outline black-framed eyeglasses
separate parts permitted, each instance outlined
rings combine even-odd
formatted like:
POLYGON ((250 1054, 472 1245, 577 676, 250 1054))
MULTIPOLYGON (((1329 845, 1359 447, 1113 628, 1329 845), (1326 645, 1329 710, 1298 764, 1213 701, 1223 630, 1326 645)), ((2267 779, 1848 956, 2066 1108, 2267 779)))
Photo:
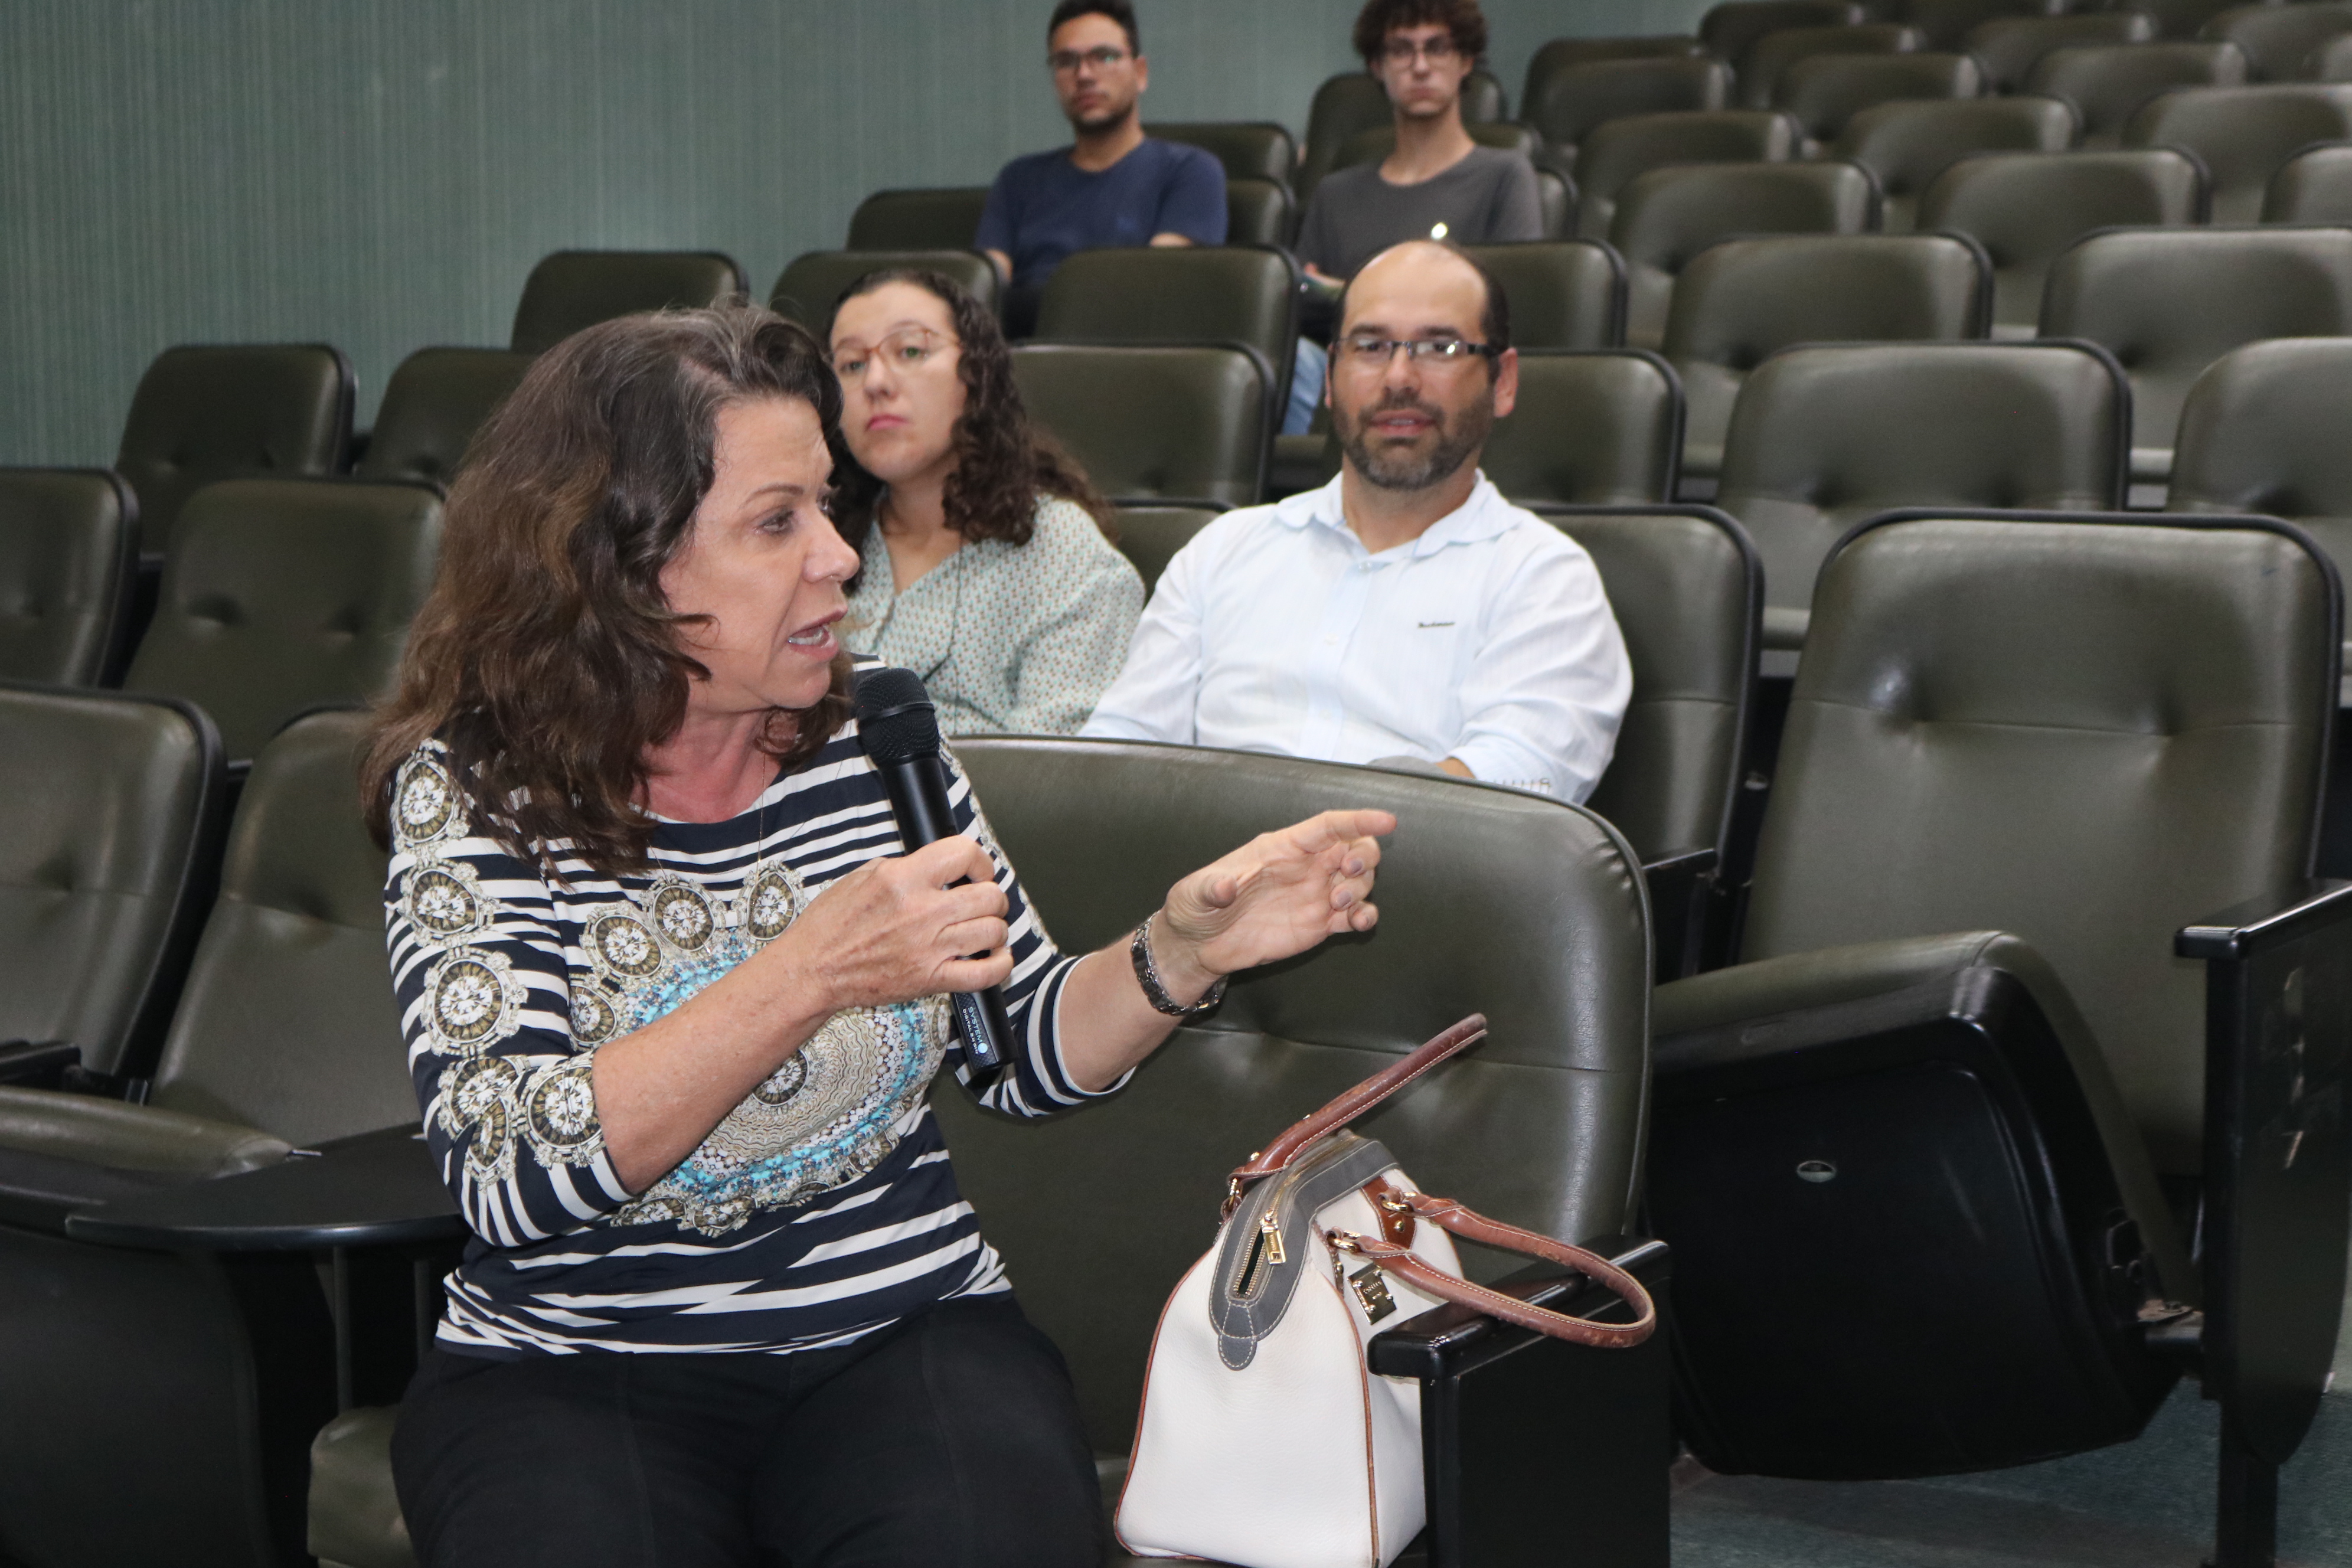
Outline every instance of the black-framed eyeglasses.
POLYGON ((1502 351, 1491 344, 1451 338, 1407 340, 1357 334, 1338 339, 1335 344, 1343 363, 1360 367, 1386 366, 1402 349, 1412 363, 1455 368, 1465 366, 1477 358, 1496 358, 1502 351))
POLYGON ((1385 60, 1393 65, 1409 65, 1418 55, 1435 64, 1454 59, 1460 53, 1451 36, 1443 36, 1422 41, 1402 37, 1391 37, 1385 41, 1382 50, 1385 60))
POLYGON ((1074 74, 1082 64, 1090 66, 1099 71, 1108 69, 1118 65, 1130 58, 1126 49, 1110 46, 1101 46, 1083 51, 1062 50, 1050 53, 1046 59, 1052 70, 1058 74, 1074 74))

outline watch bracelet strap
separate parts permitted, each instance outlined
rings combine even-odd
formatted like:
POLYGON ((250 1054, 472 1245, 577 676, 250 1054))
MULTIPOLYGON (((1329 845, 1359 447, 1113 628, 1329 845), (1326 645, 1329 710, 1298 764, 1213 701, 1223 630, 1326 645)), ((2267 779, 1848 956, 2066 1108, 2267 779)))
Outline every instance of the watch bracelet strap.
POLYGON ((1200 999, 1190 1006, 1176 1003, 1169 994, 1157 971, 1148 935, 1150 916, 1138 925, 1129 946, 1135 973, 1148 1003, 1159 1013, 1179 1018, 1196 1017, 1214 1008, 1222 1000, 1226 987, 1226 977, 1221 975, 1200 999))

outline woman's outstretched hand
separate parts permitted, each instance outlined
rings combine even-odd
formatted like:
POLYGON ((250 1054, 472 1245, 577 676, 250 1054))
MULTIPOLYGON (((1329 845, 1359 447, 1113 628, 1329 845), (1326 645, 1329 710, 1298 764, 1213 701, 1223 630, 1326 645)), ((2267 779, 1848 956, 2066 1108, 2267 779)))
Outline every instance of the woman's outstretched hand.
POLYGON ((1172 991, 1203 990, 1218 977, 1294 956, 1313 948, 1332 933, 1371 931, 1379 913, 1369 899, 1381 853, 1378 837, 1395 831, 1396 818, 1385 810, 1331 810, 1287 827, 1261 835, 1174 885, 1153 929, 1154 956, 1172 991))

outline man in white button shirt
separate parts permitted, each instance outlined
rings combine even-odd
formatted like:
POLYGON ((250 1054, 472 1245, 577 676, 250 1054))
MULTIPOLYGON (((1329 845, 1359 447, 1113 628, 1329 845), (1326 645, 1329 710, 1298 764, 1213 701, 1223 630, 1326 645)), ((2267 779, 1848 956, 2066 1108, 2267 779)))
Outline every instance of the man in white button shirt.
POLYGON ((1379 254, 1349 284, 1326 396, 1345 458, 1340 476, 1322 489, 1220 516, 1172 558, 1143 615, 1122 669, 1081 733, 1274 752, 1351 763, 1422 763, 1454 774, 1584 800, 1609 762, 1632 686, 1627 653, 1595 567, 1582 549, 1540 519, 1507 502, 1475 466, 1495 418, 1511 413, 1517 382, 1505 300, 1481 267, 1450 246, 1415 240, 1379 254))

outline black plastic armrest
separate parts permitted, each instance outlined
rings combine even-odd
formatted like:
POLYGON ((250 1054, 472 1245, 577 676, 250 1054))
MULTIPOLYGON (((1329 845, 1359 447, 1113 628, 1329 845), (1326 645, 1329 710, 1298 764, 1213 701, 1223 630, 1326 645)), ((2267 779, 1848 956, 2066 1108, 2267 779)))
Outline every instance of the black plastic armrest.
POLYGON ((2302 880, 2284 897, 2252 900, 2181 928, 2176 936, 2175 952, 2179 957, 2206 961, 2252 957, 2352 918, 2352 880, 2312 879, 2302 880))
POLYGON ((68 1069, 79 1067, 80 1054, 79 1047, 64 1041, 17 1041, 0 1042, 0 1084, 42 1087, 54 1087, 68 1069))
POLYGON ((1707 929, 1707 910, 1715 885, 1718 857, 1716 849, 1709 847, 1673 852, 1645 863, 1643 868, 1652 910, 1656 951, 1654 979, 1661 982, 1681 977, 1698 969, 1707 929))

